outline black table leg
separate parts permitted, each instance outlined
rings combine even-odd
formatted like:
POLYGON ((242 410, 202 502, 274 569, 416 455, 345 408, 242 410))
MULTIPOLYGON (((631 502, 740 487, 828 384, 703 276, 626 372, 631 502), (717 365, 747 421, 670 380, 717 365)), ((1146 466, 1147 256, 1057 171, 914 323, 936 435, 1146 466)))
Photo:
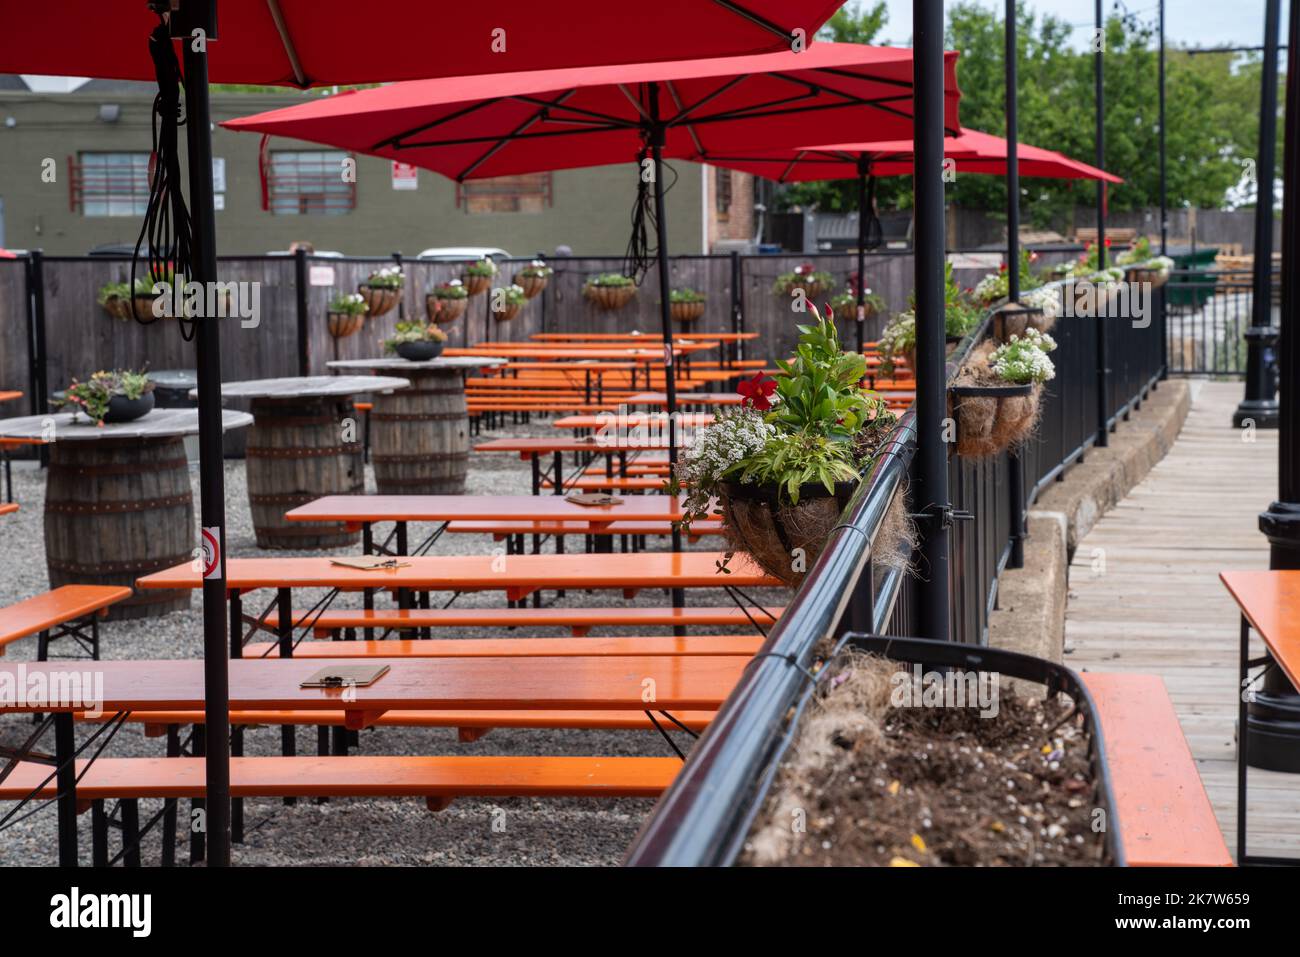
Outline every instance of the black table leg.
POLYGON ((57 795, 59 862, 61 867, 78 867, 77 809, 75 753, 76 749, 74 719, 71 712, 58 712, 54 717, 57 795))

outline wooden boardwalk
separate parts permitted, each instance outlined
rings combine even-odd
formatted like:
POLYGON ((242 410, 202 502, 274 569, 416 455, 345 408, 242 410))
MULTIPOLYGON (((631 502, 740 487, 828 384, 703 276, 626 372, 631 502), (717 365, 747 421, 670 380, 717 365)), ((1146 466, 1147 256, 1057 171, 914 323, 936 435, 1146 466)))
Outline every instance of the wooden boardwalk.
MULTIPOLYGON (((1193 382, 1193 407, 1182 433, 1166 458, 1081 541, 1071 564, 1066 626, 1066 663, 1077 670, 1156 673, 1164 678, 1229 847, 1235 850, 1235 780, 1236 662, 1239 618, 1235 606, 1216 576, 1221 569, 1267 568, 1268 544, 1258 529, 1257 517, 1277 494, 1277 432, 1259 431, 1250 442, 1231 426, 1232 413, 1244 393, 1241 382, 1193 382)), ((1300 854, 1300 776, 1251 770, 1250 846, 1252 853, 1300 854)))

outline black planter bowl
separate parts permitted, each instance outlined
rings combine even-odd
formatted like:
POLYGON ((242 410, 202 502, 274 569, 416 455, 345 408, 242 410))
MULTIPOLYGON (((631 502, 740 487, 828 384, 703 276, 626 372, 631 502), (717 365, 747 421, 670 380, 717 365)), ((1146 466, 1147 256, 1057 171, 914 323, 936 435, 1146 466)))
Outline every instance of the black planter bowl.
POLYGON ((398 344, 395 348, 396 353, 401 357, 410 361, 429 361, 438 357, 443 351, 445 343, 437 341, 413 341, 398 344))
POLYGON ((110 398, 109 405, 103 421, 108 424, 129 422, 139 419, 154 409, 155 405, 154 391, 150 390, 134 400, 121 395, 115 395, 110 398))

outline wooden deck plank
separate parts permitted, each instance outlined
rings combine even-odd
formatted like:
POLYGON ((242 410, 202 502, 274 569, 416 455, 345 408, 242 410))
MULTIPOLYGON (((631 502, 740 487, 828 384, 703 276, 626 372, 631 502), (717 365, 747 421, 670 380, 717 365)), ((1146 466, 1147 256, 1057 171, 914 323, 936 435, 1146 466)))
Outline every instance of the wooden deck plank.
MULTIPOLYGON (((1269 550, 1256 521, 1276 491, 1277 432, 1260 430, 1248 441, 1230 425, 1232 413, 1244 393, 1241 382, 1193 382, 1193 405, 1187 423, 1171 451, 1132 492, 1082 539, 1072 561, 1066 619, 1066 663, 1077 670, 1154 673, 1163 677, 1228 846, 1235 850, 1235 740, 1238 616, 1235 604, 1216 577, 1225 568, 1267 568, 1269 550)), ((1251 847, 1256 854, 1294 854, 1300 851, 1300 777, 1251 769, 1251 847)))

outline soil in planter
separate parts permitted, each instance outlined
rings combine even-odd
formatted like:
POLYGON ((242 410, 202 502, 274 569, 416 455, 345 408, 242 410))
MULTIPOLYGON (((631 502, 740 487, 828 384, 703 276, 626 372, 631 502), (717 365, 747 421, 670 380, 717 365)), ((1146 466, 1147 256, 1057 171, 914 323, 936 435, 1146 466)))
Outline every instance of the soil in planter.
POLYGON ((854 652, 838 657, 804 719, 742 854, 741 864, 775 866, 1096 866, 1103 863, 1104 834, 1093 830, 1095 801, 1088 735, 1067 696, 1044 700, 1022 696, 1002 687, 996 717, 981 717, 979 707, 892 707, 892 677, 904 664, 854 652), (802 819, 805 832, 792 826, 802 819))

